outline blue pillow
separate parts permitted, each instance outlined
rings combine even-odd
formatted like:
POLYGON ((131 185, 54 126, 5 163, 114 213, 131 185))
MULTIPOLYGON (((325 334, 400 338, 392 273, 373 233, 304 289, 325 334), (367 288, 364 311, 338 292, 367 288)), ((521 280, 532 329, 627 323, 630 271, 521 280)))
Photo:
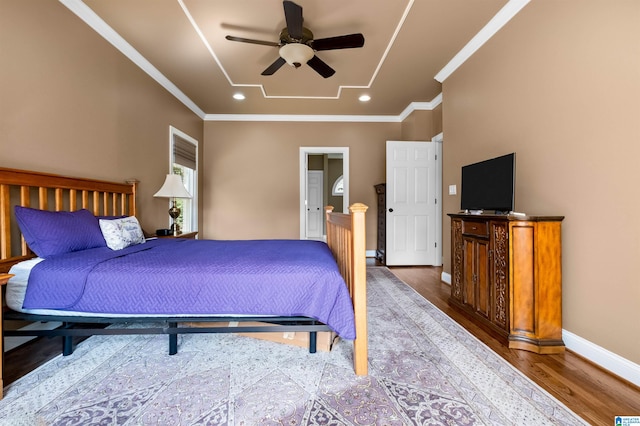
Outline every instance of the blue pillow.
POLYGON ((54 255, 98 247, 105 247, 106 243, 102 235, 98 220, 89 210, 84 209, 73 212, 54 212, 23 207, 15 205, 15 213, 18 224, 27 244, 37 256, 44 258, 54 255))

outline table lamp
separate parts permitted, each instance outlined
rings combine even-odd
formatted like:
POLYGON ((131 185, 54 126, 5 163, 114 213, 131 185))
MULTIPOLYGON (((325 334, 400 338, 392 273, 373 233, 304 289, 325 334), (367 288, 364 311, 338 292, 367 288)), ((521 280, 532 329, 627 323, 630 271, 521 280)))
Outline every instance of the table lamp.
POLYGON ((174 236, 178 236, 178 227, 175 221, 180 216, 181 210, 176 205, 176 198, 184 198, 189 199, 193 197, 186 189, 182 181, 181 176, 174 174, 167 174, 165 181, 161 188, 154 195, 154 197, 169 198, 172 200, 172 206, 168 212, 172 220, 171 230, 174 236))

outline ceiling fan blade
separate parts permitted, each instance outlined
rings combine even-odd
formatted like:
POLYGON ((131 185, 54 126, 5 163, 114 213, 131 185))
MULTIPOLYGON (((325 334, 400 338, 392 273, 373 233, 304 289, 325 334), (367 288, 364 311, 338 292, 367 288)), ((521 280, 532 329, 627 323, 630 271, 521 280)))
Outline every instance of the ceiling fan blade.
POLYGON ((291 1, 284 1, 283 3, 286 23, 288 32, 290 37, 294 39, 298 40, 302 39, 303 33, 303 13, 302 7, 291 1))
POLYGON ((335 74, 335 70, 333 69, 318 57, 314 55, 307 63, 308 65, 323 77, 327 78, 335 74))
POLYGON ((250 39, 239 37, 227 35, 225 38, 228 40, 232 41, 248 43, 257 44, 276 47, 280 47, 280 43, 258 40, 250 39))
POLYGON ((272 75, 286 63, 286 61, 281 57, 277 57, 279 58, 275 61, 267 68, 260 74, 266 76, 272 75))
POLYGON ((312 48, 317 51, 351 48, 361 48, 364 44, 364 37, 360 32, 355 34, 352 34, 313 40, 312 44, 312 48))

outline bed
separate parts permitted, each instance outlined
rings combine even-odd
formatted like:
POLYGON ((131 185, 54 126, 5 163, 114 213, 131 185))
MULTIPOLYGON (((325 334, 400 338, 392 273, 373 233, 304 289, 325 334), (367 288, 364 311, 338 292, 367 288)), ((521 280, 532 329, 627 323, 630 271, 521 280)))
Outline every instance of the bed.
MULTIPOLYGON (((118 183, 4 168, 0 168, 0 278, 10 270, 16 274, 15 281, 25 270, 30 284, 12 305, 15 309, 4 307, 4 318, 32 321, 60 321, 64 326, 53 330, 19 331, 4 330, 3 335, 63 335, 63 354, 72 353, 71 336, 102 334, 169 334, 169 354, 177 353, 177 335, 186 333, 299 331, 309 332, 312 352, 316 332, 331 330, 353 342, 353 364, 356 375, 367 375, 366 261, 365 256, 365 204, 353 204, 348 214, 334 213, 332 207, 326 207, 327 242, 291 240, 227 241, 175 239, 145 241, 116 249, 71 241, 81 249, 47 255, 45 261, 34 253, 44 250, 39 244, 36 251, 32 231, 21 232, 25 215, 40 214, 57 216, 92 217, 102 226, 135 218, 137 181, 118 183), (53 299, 41 297, 49 282, 65 289, 53 299), (97 308, 92 303, 117 291, 126 291, 112 298, 109 308, 97 308), (259 321, 269 325, 226 328, 219 325, 231 321, 243 323, 259 321), (180 266, 191 259, 204 264, 200 272, 180 266), (264 292, 263 298, 243 305, 229 300, 260 296, 264 292), (161 326, 147 327, 122 327, 117 325, 150 322, 161 326), (135 262, 145 265, 132 278, 130 268, 135 262), (133 298, 133 293, 154 303, 138 310, 144 304, 133 298), (226 282, 233 283, 233 294, 224 292, 226 282), (97 324, 93 327, 74 328, 74 323, 97 324), (288 297, 285 308, 277 306, 273 300, 283 300, 288 297), (287 284, 287 273, 295 278, 296 286, 287 284), (207 290, 214 273, 217 287, 207 290), (142 287, 128 294, 134 283, 140 282, 142 287), (260 261, 249 268, 247 258, 260 261), (171 286, 181 290, 168 295, 171 286), (183 325, 199 323, 205 326, 191 327, 183 325), (315 261, 325 258, 324 267, 315 261), (184 258, 175 257, 175 253, 184 253, 184 258), (338 275, 340 285, 336 285, 334 275, 338 275), (71 271, 63 269, 71 263, 71 271), (47 277, 38 282, 36 276, 47 277), (169 299, 161 297, 166 292, 169 299)), ((10 299, 16 297, 12 289, 10 299)))

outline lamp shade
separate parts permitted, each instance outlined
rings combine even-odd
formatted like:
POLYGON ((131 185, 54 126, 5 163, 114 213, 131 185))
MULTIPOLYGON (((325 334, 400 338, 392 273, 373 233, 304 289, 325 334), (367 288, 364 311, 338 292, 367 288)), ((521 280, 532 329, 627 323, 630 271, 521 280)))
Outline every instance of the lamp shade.
POLYGON ((159 191, 154 194, 154 197, 173 198, 192 198, 192 196, 186 189, 182 181, 180 176, 175 174, 167 174, 165 181, 159 191))

